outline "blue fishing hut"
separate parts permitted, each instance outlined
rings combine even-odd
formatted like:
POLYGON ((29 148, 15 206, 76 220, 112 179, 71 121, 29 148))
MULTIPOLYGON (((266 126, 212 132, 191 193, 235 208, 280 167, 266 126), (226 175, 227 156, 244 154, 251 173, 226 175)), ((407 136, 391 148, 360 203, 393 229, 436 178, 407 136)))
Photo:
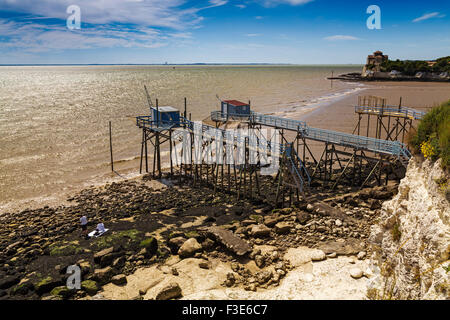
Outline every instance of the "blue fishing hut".
POLYGON ((178 127, 181 126, 180 121, 180 111, 177 109, 173 107, 169 106, 163 106, 156 108, 152 107, 151 109, 151 113, 152 121, 158 123, 159 126, 165 126, 169 125, 174 127, 178 127))

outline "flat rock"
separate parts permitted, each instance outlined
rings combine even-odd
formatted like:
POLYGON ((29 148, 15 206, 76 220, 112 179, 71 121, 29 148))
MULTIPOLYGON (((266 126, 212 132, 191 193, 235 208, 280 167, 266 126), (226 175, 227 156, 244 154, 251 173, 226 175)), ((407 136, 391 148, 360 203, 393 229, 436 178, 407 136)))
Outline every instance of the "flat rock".
POLYGON ((172 282, 160 290, 155 299, 158 300, 165 300, 174 299, 182 296, 182 291, 180 287, 177 282, 172 282))
POLYGON ((293 267, 297 267, 308 263, 313 261, 313 257, 316 261, 324 260, 326 258, 324 252, 320 250, 308 248, 308 247, 301 246, 297 248, 292 248, 288 249, 284 256, 284 259, 288 260, 293 267))
POLYGON ((289 233, 291 228, 290 225, 284 222, 280 222, 276 224, 274 229, 277 234, 285 234, 289 233))
POLYGON ((359 239, 349 238, 342 242, 340 241, 329 241, 321 244, 316 247, 326 253, 324 254, 330 254, 334 252, 338 255, 355 255, 364 249, 364 245, 359 239))
POLYGON ((273 216, 269 216, 264 219, 264 224, 268 227, 272 227, 276 225, 278 221, 278 218, 273 216))
MULTIPOLYGON (((208 237, 212 237, 218 242, 222 244, 229 250, 239 256, 242 256, 248 253, 252 250, 251 246, 247 242, 231 232, 231 231, 223 229, 219 227, 211 227, 206 229, 200 230, 200 232, 204 233, 208 237)), ((269 231, 270 233, 270 228, 269 231)))
POLYGON ((333 218, 337 218, 343 221, 347 221, 352 220, 350 221, 355 221, 355 219, 347 216, 343 211, 337 208, 333 207, 329 205, 324 202, 318 202, 314 204, 314 212, 315 212, 322 216, 328 216, 333 218))
POLYGON ((266 237, 270 236, 271 229, 264 225, 260 224, 253 226, 250 231, 250 234, 256 237, 266 237))

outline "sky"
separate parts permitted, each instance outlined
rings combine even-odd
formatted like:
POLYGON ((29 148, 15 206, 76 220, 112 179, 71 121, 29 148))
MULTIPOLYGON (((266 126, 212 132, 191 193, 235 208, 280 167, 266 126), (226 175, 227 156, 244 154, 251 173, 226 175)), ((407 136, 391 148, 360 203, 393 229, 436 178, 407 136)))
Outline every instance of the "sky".
POLYGON ((433 59, 450 55, 450 0, 411 0, 407 1, 379 0, 338 1, 332 0, 107 0, 0 0, 0 64, 128 64, 235 63, 332 64, 364 64, 368 54, 380 49, 392 59, 433 59), (380 9, 380 28, 368 28, 367 21, 374 12, 367 9, 374 4, 380 9), (77 10, 72 10, 79 8, 80 20, 76 19, 77 10))

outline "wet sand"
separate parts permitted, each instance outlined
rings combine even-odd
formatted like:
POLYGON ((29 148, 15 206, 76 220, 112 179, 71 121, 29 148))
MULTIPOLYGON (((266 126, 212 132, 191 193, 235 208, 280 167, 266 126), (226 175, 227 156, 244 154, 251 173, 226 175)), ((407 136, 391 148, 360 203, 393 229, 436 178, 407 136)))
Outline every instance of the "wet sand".
POLYGON ((402 106, 425 111, 450 99, 450 84, 446 83, 419 83, 413 82, 409 83, 387 82, 381 82, 377 83, 368 83, 366 89, 345 97, 328 105, 319 108, 305 115, 300 117, 300 119, 306 121, 309 126, 351 133, 356 126, 357 118, 354 109, 358 101, 358 96, 366 96, 371 95, 386 98, 388 105, 398 106, 402 96, 402 106))

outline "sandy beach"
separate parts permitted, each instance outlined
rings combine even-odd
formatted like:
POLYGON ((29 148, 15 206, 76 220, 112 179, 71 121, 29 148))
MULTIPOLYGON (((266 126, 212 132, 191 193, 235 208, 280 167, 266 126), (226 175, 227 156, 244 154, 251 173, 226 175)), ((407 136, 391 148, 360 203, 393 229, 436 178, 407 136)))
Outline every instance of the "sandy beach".
POLYGON ((307 122, 310 126, 351 133, 355 127, 357 119, 354 109, 358 101, 357 96, 377 96, 387 99, 387 105, 399 106, 400 98, 402 98, 402 106, 425 111, 450 99, 450 84, 446 83, 390 82, 378 82, 374 83, 365 83, 365 89, 354 94, 345 97, 328 105, 319 108, 300 118, 307 122))

